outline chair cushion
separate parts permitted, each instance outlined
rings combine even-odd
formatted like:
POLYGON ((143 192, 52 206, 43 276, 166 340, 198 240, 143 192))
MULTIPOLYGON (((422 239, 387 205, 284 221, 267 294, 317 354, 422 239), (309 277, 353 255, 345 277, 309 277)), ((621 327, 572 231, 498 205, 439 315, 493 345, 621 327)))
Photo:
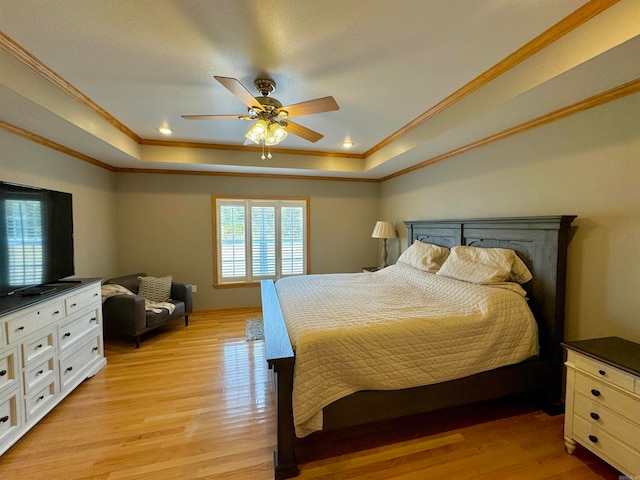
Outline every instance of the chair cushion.
POLYGON ((168 310, 162 309, 160 313, 156 313, 149 311, 145 311, 146 322, 146 326, 149 328, 155 327, 164 323, 174 318, 183 317, 185 314, 185 306, 184 302, 180 301, 174 301, 175 309, 173 313, 169 314, 168 310))

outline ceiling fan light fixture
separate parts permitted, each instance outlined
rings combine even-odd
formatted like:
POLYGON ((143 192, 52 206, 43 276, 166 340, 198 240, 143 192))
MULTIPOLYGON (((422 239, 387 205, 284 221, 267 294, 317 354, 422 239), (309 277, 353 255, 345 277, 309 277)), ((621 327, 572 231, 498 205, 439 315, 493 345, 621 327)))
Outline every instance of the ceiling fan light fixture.
POLYGON ((276 145, 285 139, 287 135, 287 133, 283 126, 276 122, 274 122, 269 125, 266 137, 265 138, 265 145, 271 146, 276 145))
POLYGON ((266 121, 262 119, 260 119, 253 125, 245 135, 245 137, 257 144, 259 144, 261 140, 265 138, 268 130, 268 125, 266 121))

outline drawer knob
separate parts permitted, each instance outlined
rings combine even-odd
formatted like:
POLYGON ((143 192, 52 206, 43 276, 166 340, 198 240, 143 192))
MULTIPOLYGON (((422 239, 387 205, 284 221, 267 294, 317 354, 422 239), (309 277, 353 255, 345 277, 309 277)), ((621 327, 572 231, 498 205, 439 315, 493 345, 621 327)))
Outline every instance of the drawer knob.
POLYGON ((44 372, 43 370, 39 370, 36 374, 36 376, 43 374, 44 372))
POLYGON ((599 420, 600 418, 599 414, 594 412, 591 412, 590 414, 591 418, 595 420, 599 420))
POLYGON ((44 399, 44 395, 41 396, 37 398, 39 399, 36 401, 40 401, 44 399))
POLYGON ((39 349, 43 347, 43 344, 38 344, 36 347, 36 349, 39 349))
POLYGON ((600 391, 596 389, 592 389, 591 392, 593 396, 598 397, 601 395, 600 391))
POLYGON ((606 375, 606 371, 602 370, 599 370, 598 372, 601 376, 605 376, 606 375))
POLYGON ((7 374, 7 370, 1 370, 0 373, 0 377, 5 376, 7 374))
POLYGON ((4 416, 0 418, 0 423, 4 423, 8 421, 9 420, 9 416, 4 416))
POLYGON ((72 308, 77 306, 77 303, 74 303, 69 306, 72 308))
POLYGON ((58 310, 57 310, 53 312, 53 315, 57 315, 61 312, 58 310))
POLYGON ((67 333, 64 333, 63 337, 70 337, 71 335, 71 333, 69 332, 65 332, 67 333))
POLYGON ((90 322, 94 322, 98 319, 96 317, 92 317, 90 320, 90 322))
POLYGON ((98 347, 93 347, 92 352, 94 352, 98 350, 98 347))
POLYGON ((66 370, 66 372, 71 372, 73 369, 72 365, 71 367, 70 365, 66 370))
POLYGON ((25 327, 23 326, 21 326, 17 328, 17 331, 20 331, 24 330, 25 327))
POLYGON ((598 441, 598 437, 594 435, 589 435, 589 440, 594 443, 597 443, 598 441))

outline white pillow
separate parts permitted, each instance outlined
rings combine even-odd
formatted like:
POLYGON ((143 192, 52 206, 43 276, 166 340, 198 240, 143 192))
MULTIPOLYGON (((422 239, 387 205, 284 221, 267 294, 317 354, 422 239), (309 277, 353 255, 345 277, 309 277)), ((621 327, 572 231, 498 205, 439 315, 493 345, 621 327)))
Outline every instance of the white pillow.
POLYGON ((158 278, 149 276, 143 277, 144 276, 138 277, 139 285, 138 295, 144 296, 146 300, 157 302, 167 302, 170 297, 172 280, 172 276, 171 276, 160 277, 158 278))
POLYGON ((450 255, 437 274, 443 276, 478 284, 494 284, 503 282, 512 281, 522 284, 531 280, 532 276, 527 267, 513 250, 500 248, 484 248, 465 246, 456 246, 451 249, 450 255))
POLYGON ((403 263, 411 266, 417 269, 433 273, 438 271, 449 255, 449 250, 448 248, 426 243, 416 240, 413 244, 404 251, 398 259, 398 263, 403 263))

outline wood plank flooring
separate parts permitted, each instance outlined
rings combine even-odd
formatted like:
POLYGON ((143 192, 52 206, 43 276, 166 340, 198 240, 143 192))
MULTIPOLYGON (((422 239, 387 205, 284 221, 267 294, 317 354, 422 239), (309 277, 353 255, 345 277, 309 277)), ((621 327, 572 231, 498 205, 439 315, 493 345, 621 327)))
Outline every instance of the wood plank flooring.
MULTIPOLYGON (((108 339, 105 345, 108 364, 101 372, 81 385, 0 459, 0 479, 60 480, 95 479, 184 479, 266 480, 273 478, 272 464, 275 445, 274 393, 264 358, 264 341, 245 342, 245 319, 261 316, 259 308, 244 308, 193 313, 187 328, 178 320, 169 327, 143 337, 141 349, 135 349, 131 339, 108 339)), ((563 451, 562 416, 552 417, 534 409, 520 398, 463 408, 361 428, 310 436, 300 443, 299 456, 302 479, 514 479, 525 480, 594 479, 619 480, 619 473, 580 447, 571 457, 563 451)))

